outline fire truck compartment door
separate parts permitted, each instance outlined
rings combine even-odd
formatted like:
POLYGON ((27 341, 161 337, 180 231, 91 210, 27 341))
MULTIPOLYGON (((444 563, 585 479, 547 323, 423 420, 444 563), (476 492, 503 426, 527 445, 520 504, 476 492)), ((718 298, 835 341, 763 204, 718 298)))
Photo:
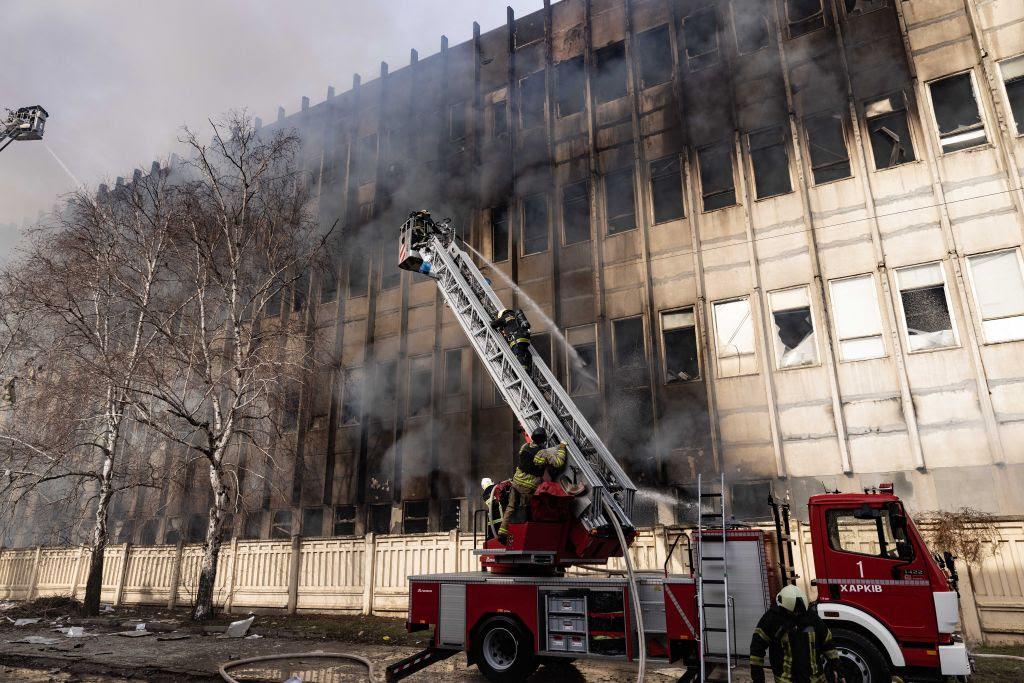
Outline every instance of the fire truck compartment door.
POLYGON ((439 644, 443 646, 464 646, 466 629, 466 584, 449 584, 441 583, 440 588, 440 605, 438 629, 439 633, 439 644))
MULTIPOLYGON (((704 584, 705 626, 711 628, 724 628, 726 615, 729 619, 730 650, 733 655, 749 656, 750 637, 760 618, 768 607, 768 591, 764 569, 764 551, 762 543, 757 540, 736 540, 729 538, 727 551, 729 603, 727 608, 715 607, 726 603, 722 584, 704 584)), ((721 556, 721 542, 709 534, 705 539, 703 574, 705 579, 722 579, 722 562, 707 556, 721 556)), ((706 634, 709 653, 725 653, 725 632, 711 631, 706 634)))

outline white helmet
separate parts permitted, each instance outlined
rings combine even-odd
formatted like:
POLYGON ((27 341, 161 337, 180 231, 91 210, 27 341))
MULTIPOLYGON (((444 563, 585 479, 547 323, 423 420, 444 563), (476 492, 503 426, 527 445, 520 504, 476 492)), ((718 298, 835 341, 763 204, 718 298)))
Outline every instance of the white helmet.
POLYGON ((486 477, 481 480, 481 488, 485 490, 494 484, 493 479, 486 477))
POLYGON ((798 611, 798 606, 800 607, 799 611, 806 611, 808 607, 808 600, 806 595, 802 589, 795 585, 787 585, 777 594, 776 603, 790 612, 794 612, 798 611))

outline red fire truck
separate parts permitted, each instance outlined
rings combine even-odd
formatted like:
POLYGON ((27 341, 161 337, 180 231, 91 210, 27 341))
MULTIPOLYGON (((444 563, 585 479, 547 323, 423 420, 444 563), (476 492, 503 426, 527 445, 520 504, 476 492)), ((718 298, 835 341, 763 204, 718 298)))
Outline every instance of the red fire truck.
MULTIPOLYGON (((770 501, 776 518, 775 534, 726 522, 724 476, 715 492, 698 480, 696 528, 677 533, 662 570, 634 572, 626 549, 637 536, 630 519, 635 489, 534 351, 533 368, 527 372, 489 324, 502 306, 478 269, 459 247, 447 226, 419 211, 403 225, 400 266, 432 277, 527 435, 538 425, 569 446, 569 468, 558 478, 538 486, 526 519, 512 520, 506 544, 500 543, 488 524, 479 549, 480 571, 410 576, 409 631, 434 629, 429 649, 388 667, 388 680, 398 680, 462 650, 489 680, 503 683, 525 679, 538 665, 555 665, 580 658, 665 663, 682 662, 688 669, 683 681, 703 680, 712 666, 725 664, 726 677, 737 659, 747 655, 752 628, 783 584, 794 581, 788 507, 770 501), (666 571, 674 553, 687 547, 692 574, 674 575, 666 571), (603 568, 611 557, 624 557, 625 574, 603 568), (707 523, 707 506, 713 509, 712 525, 707 523)), ((955 585, 939 566, 889 484, 858 494, 828 493, 810 497, 808 507, 818 599, 814 606, 833 632, 847 683, 877 683, 898 675, 907 680, 937 680, 970 674, 969 654, 957 636, 958 606, 955 585)))

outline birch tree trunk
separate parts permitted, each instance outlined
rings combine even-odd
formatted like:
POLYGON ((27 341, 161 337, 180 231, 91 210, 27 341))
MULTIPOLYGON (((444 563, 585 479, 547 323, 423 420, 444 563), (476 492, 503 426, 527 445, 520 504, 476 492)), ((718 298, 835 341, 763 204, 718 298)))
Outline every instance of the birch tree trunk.
POLYGON ((217 567, 222 542, 221 531, 223 522, 228 510, 229 497, 223 469, 219 462, 212 462, 209 468, 210 482, 214 495, 214 503, 210 510, 205 544, 199 574, 196 599, 192 615, 193 620, 203 620, 213 616, 213 606, 217 567))

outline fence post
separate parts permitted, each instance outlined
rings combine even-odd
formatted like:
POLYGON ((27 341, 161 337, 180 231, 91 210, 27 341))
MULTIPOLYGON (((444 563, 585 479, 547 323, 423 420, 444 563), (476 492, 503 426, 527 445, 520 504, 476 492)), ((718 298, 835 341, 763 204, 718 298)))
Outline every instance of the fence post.
POLYGON ((127 574, 132 544, 128 541, 124 546, 124 550, 122 564, 119 573, 117 586, 115 591, 114 606, 120 606, 123 599, 124 585, 127 574))
POLYGON ((365 534, 364 541, 364 569, 363 574, 364 586, 362 612, 363 615, 371 615, 373 604, 375 578, 374 574, 375 564, 375 536, 373 532, 365 534))
POLYGON ((287 614, 295 614, 297 610, 298 591, 301 557, 301 536, 297 534, 291 536, 291 549, 289 579, 287 614))
POLYGON ((175 555, 172 566, 171 577, 171 583, 167 605, 167 609, 174 609, 177 601, 178 587, 180 580, 184 541, 179 537, 175 550, 175 555))
POLYGON ((231 613, 233 606, 233 596, 235 587, 238 549, 237 542, 237 536, 232 536, 231 543, 231 559, 230 570, 228 574, 227 592, 224 610, 227 615, 231 613))
POLYGON ((980 620, 980 616, 973 584, 973 578, 970 565, 964 563, 960 575, 960 579, 958 587, 959 591, 961 619, 961 627, 965 640, 972 643, 985 643, 985 634, 980 620))
POLYGON ((30 601, 34 599, 36 590, 41 556, 41 546, 36 546, 32 569, 30 573, 30 577, 26 601, 30 601))
POLYGON ((459 551, 459 532, 457 529, 449 530, 449 542, 452 548, 452 560, 444 570, 456 572, 460 571, 459 566, 460 562, 459 551))
POLYGON ((71 576, 70 594, 71 598, 75 599, 78 587, 82 561, 84 552, 84 546, 80 545, 79 546, 72 577, 71 576))

